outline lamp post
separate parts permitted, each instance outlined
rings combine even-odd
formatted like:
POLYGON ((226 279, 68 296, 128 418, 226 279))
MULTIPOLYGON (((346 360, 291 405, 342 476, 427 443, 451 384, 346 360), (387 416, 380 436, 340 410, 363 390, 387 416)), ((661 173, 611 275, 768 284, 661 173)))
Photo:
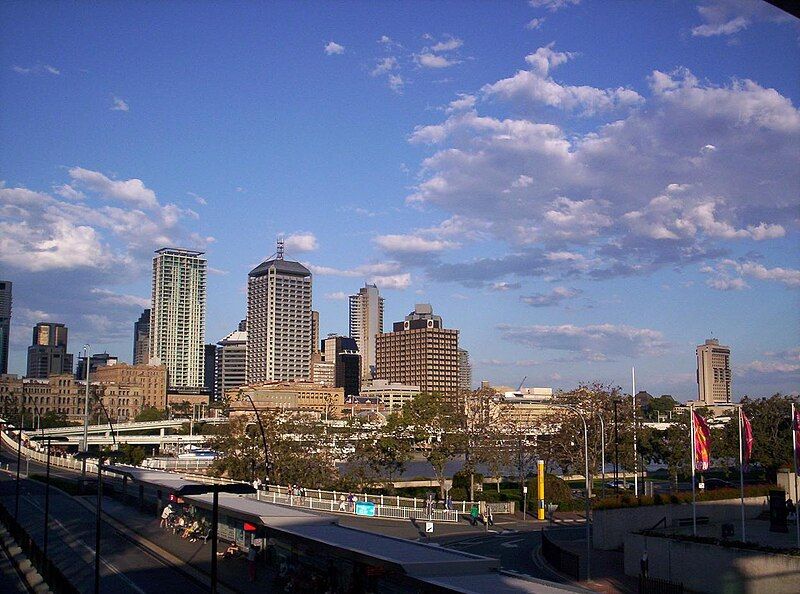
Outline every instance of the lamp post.
POLYGON ((46 459, 46 477, 45 498, 44 521, 43 552, 45 558, 47 558, 49 535, 49 512, 50 490, 51 449, 52 442, 68 442, 69 440, 65 437, 45 435, 42 428, 42 436, 32 436, 31 439, 45 441, 47 450, 46 459))
POLYGON ((619 447, 618 424, 618 408, 619 400, 615 398, 613 401, 614 419, 614 453, 615 457, 614 466, 614 488, 617 495, 619 494, 619 447))
POLYGON ((265 458, 265 480, 268 480, 270 472, 269 455, 268 447, 266 441, 264 428, 260 418, 260 415, 250 395, 240 390, 239 393, 240 397, 243 394, 248 400, 255 414, 261 435, 265 458))
MULTIPOLYGON (((102 497, 102 476, 103 460, 113 459, 122 456, 122 452, 116 451, 105 452, 99 451, 97 458, 97 492, 96 515, 95 544, 94 583, 94 590, 95 594, 99 594, 100 590, 101 529, 102 497)), ((85 468, 87 459, 90 457, 87 451, 76 453, 76 458, 84 460, 84 470, 85 468)))
POLYGON ((595 411, 595 414, 598 418, 600 422, 601 432, 601 490, 603 499, 605 495, 605 468, 606 464, 605 451, 605 428, 603 416, 601 411, 595 411))
POLYGON ((586 580, 590 580, 591 570, 591 537, 590 514, 590 482, 589 469, 588 446, 588 428, 584 414, 574 407, 569 405, 553 404, 551 406, 571 411, 579 416, 583 425, 584 439, 585 475, 585 487, 586 491, 585 496, 586 534, 586 550, 587 554, 586 573, 586 580))
MULTIPOLYGON (((17 429, 18 436, 17 461, 15 495, 15 517, 19 517, 20 480, 21 454, 22 437, 23 426, 17 429)), ((14 429, 14 425, 9 425, 8 429, 14 429)))
MULTIPOLYGON (((90 344, 84 344, 84 361, 86 370, 85 379, 84 421, 83 432, 83 436, 81 450, 84 454, 88 451, 88 436, 89 414, 89 393, 90 389, 89 378, 90 363, 89 354, 90 344)), ((82 462, 81 477, 81 490, 85 481, 86 469, 86 459, 85 455, 82 462)))
POLYGON ((114 428, 109 414, 103 403, 102 398, 99 396, 97 400, 102 410, 106 415, 108 423, 110 427, 114 450, 118 449, 114 433, 114 428))

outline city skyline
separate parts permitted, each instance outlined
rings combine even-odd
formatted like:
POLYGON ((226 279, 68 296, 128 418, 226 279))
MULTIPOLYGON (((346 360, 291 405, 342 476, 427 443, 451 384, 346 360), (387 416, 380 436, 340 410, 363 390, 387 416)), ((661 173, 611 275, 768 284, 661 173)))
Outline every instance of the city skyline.
POLYGON ((206 251, 209 263, 207 341, 223 339, 245 314, 247 273, 272 251, 276 235, 285 234, 287 257, 305 264, 314 276, 314 309, 320 310, 321 336, 348 331, 347 297, 366 282, 378 285, 389 320, 400 320, 416 302, 430 302, 459 336, 473 363, 473 379, 514 386, 527 374, 529 384, 568 388, 594 379, 629 386, 629 367, 636 365, 640 389, 695 399, 695 347, 712 336, 732 348, 733 397, 797 391, 800 369, 798 330, 798 152, 800 141, 797 22, 769 5, 717 18, 686 5, 581 2, 556 11, 519 2, 498 15, 487 6, 442 3, 407 12, 387 6, 355 6, 346 14, 305 14, 293 5, 241 6, 236 19, 206 4, 185 22, 167 6, 149 6, 137 18, 164 26, 146 45, 127 23, 132 7, 100 6, 90 17, 71 6, 0 6, 4 22, 14 22, 0 69, 4 105, 3 130, 17 146, 0 157, 0 278, 14 283, 9 372, 24 373, 31 327, 42 320, 67 324, 74 350, 83 343, 129 360, 133 324, 149 302, 149 266, 152 250, 171 245, 206 251), (202 47, 216 29, 205 21, 218 23, 231 42, 202 47), (166 61, 162 71, 142 68, 156 54, 166 61), (206 89, 198 80, 217 80, 222 90, 206 89), (169 38, 184 26, 195 38, 169 38))

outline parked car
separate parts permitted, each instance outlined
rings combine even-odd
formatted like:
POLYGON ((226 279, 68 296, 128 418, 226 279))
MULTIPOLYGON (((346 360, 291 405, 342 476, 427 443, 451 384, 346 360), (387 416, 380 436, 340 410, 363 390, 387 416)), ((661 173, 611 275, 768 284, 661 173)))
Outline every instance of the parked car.
POLYGON ((734 483, 717 478, 710 478, 704 481, 704 486, 706 490, 712 490, 726 488, 733 488, 738 487, 734 483))
POLYGON ((615 481, 613 480, 606 483, 605 486, 610 488, 615 489, 625 490, 631 488, 632 484, 627 482, 623 480, 617 480, 615 481))

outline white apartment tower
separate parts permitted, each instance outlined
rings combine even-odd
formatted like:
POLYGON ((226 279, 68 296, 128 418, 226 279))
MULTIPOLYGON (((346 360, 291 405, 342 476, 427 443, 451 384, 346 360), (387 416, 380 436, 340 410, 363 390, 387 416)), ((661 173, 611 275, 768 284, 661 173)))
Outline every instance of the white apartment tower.
POLYGON ((169 387, 201 388, 204 383, 204 349, 207 281, 207 261, 203 257, 203 252, 176 248, 164 248, 156 251, 153 260, 152 297, 149 344, 149 358, 157 358, 167 367, 169 387))
POLYGON ((376 366, 376 335, 383 332, 384 312, 384 298, 380 296, 379 291, 376 285, 365 284, 356 295, 349 295, 349 329, 350 337, 356 340, 361 358, 361 381, 371 380, 376 366))
POLYGON ((229 390, 237 388, 246 384, 246 369, 247 335, 246 331, 237 330, 229 334, 217 343, 215 360, 216 366, 214 399, 221 400, 229 390))
POLYGON ((731 382, 732 376, 730 364, 730 356, 731 352, 729 347, 720 345, 718 339, 707 339, 703 345, 699 345, 696 350, 697 360, 698 400, 708 405, 731 402, 731 382))
POLYGON ((277 255, 263 262, 249 273, 248 282, 247 336, 247 383, 251 385, 272 381, 305 380, 309 379, 312 348, 312 276, 309 270, 299 263, 283 259, 283 243, 279 240, 277 255))

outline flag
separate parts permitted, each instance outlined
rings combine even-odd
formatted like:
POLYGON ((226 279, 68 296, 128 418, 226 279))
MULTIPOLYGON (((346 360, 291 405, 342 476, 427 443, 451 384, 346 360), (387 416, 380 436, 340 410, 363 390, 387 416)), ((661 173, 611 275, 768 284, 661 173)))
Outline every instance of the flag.
POLYGON ((710 463, 710 431, 706 420, 697 413, 692 410, 693 416, 695 438, 695 470, 702 471, 708 470, 710 463))
POLYGON ((743 457, 743 465, 745 468, 748 466, 753 446, 754 440, 752 428, 750 421, 741 408, 741 412, 743 435, 743 449, 742 453, 743 457))
POLYGON ((795 466, 796 469, 800 468, 800 410, 795 405, 794 410, 793 428, 794 436, 794 444, 795 466))

